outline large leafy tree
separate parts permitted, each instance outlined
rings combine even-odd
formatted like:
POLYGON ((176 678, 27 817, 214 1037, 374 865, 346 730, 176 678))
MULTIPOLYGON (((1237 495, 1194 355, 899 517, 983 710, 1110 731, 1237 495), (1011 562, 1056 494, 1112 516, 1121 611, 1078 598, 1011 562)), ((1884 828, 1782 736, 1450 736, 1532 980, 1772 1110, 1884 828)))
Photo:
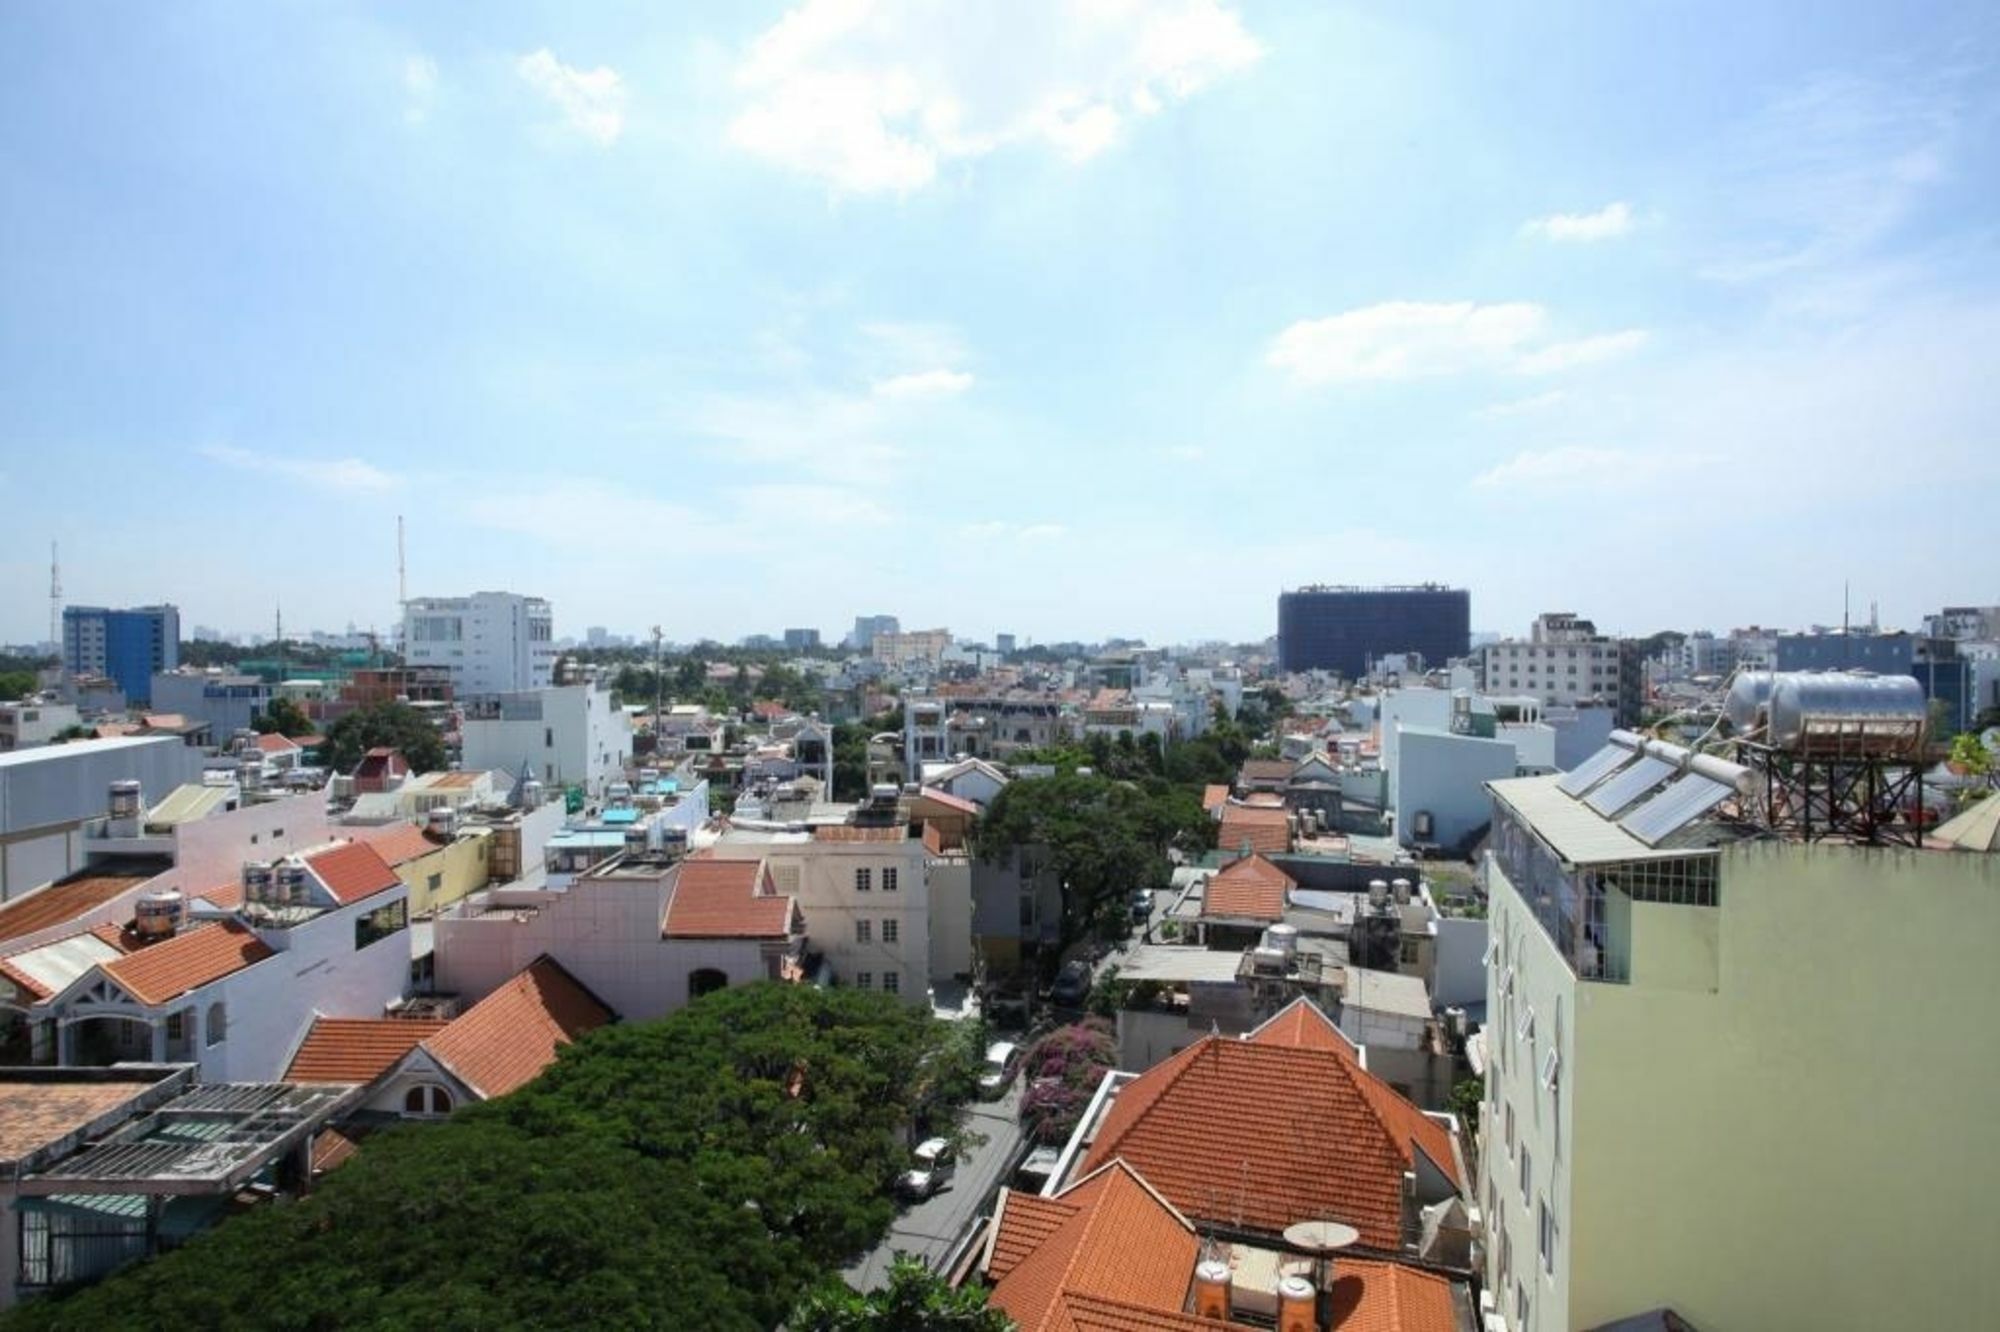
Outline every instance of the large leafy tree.
POLYGON ((288 698, 278 698, 273 700, 265 712, 254 720, 254 727, 261 733, 275 733, 288 737, 295 737, 313 734, 315 727, 296 702, 288 698))
POLYGON ((320 757, 325 766, 337 772, 351 772, 369 748, 390 747, 400 750, 414 772, 437 771, 446 767, 446 751, 435 727, 422 713, 405 703, 391 701, 364 707, 339 719, 327 729, 320 757))
POLYGON ((1137 783, 1070 771, 1048 778, 1016 780, 1002 790, 973 831, 973 847, 984 860, 997 861, 1020 849, 1042 848, 1063 886, 1063 937, 1072 941, 1094 926, 1110 928, 1120 923, 1133 890, 1166 887, 1171 877, 1170 847, 1194 855, 1213 846, 1214 827, 1194 793, 1157 779, 1137 783))
POLYGON ((36 692, 37 678, 35 674, 27 671, 0 672, 0 701, 11 701, 25 698, 36 692))
POLYGON ((744 1329, 775 1327, 810 1289, 881 1237, 893 1212, 887 1188, 905 1160, 903 1129, 919 1114, 944 1115, 931 1068, 950 1031, 927 1014, 874 993, 764 984, 720 991, 661 1021, 606 1028, 567 1048, 544 1076, 512 1096, 464 1110, 444 1125, 403 1127, 377 1135, 304 1201, 250 1211, 170 1253, 69 1298, 26 1304, 13 1318, 25 1328, 177 1326, 307 1329, 342 1327, 650 1327, 744 1329))

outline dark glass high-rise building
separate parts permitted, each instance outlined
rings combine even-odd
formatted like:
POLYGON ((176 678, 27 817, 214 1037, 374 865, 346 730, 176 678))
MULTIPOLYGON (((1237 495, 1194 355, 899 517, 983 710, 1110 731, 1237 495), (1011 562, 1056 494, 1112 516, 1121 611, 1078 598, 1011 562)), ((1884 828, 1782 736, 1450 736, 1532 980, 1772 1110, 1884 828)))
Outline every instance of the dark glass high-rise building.
POLYGON ((1278 609, 1278 643, 1280 667, 1283 671, 1334 670, 1353 680, 1365 675, 1369 660, 1393 653, 1419 652, 1428 668, 1443 665, 1449 658, 1466 656, 1470 648, 1469 591, 1432 584, 1373 588, 1312 586, 1280 594, 1278 609))

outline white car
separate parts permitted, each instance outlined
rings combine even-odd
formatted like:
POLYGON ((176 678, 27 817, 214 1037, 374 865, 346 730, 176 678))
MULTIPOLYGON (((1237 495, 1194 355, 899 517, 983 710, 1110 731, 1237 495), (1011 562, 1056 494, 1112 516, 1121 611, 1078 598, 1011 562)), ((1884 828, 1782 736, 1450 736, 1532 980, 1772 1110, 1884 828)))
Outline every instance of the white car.
POLYGON ((944 1138, 932 1138, 921 1143, 913 1153, 914 1165, 897 1179, 898 1191, 910 1198, 925 1199, 934 1195, 955 1172, 955 1153, 950 1143, 944 1138))
POLYGON ((1014 1076, 1021 1058, 1021 1048, 1013 1042, 995 1042, 987 1049, 978 1085, 981 1098, 992 1099, 1000 1096, 1014 1076))

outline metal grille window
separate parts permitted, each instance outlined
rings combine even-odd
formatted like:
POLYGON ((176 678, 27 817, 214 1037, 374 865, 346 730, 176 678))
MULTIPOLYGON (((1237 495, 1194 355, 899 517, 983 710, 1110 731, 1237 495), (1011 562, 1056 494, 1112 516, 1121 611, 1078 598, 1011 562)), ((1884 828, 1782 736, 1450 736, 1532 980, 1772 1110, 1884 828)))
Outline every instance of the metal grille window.
POLYGON ((872 922, 865 919, 855 921, 855 933, 856 943, 867 944, 872 941, 872 922))
POLYGON ((894 892, 898 890, 898 869, 894 867, 884 867, 882 871, 882 892, 894 892))
POLYGON ((892 970, 883 973, 883 990, 888 993, 900 993, 900 973, 892 970))
POLYGON ((873 973, 868 971, 861 971, 856 973, 855 982, 858 989, 873 989, 873 973))
POLYGON ((892 918, 882 920, 881 933, 881 941, 886 944, 893 944, 899 942, 899 921, 892 918))
POLYGON ((854 872, 854 878, 855 892, 868 892, 872 890, 872 868, 857 868, 854 872))

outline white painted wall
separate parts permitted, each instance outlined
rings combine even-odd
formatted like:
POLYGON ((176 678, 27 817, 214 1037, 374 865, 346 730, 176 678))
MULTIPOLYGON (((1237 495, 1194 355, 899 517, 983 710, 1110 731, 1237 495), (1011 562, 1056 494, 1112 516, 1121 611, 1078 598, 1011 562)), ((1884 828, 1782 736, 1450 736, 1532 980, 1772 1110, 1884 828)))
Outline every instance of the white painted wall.
POLYGON ((611 692, 585 684, 509 694, 499 700, 504 715, 497 720, 468 715, 462 725, 462 766, 468 770, 495 769, 516 774, 525 760, 533 765, 536 775, 549 785, 580 783, 593 798, 601 797, 608 782, 621 775, 633 752, 630 716, 612 706, 611 692), (507 715, 517 711, 527 715, 514 720, 507 715))

